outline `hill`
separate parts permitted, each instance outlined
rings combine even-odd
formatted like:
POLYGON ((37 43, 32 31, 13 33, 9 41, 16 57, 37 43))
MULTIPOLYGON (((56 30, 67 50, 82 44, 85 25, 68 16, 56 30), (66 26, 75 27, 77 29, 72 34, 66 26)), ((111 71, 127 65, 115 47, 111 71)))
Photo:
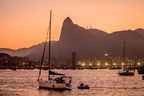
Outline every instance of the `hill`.
MULTIPOLYGON (((108 34, 108 33, 98 29, 86 29, 76 24, 74 24, 72 20, 68 17, 64 20, 59 41, 52 41, 52 57, 58 59, 65 59, 70 60, 71 58, 71 53, 73 52, 77 52, 78 57, 91 57, 93 56, 99 58, 103 58, 105 53, 109 53, 113 56, 120 57, 122 56, 122 46, 123 42, 126 42, 126 56, 129 57, 136 58, 140 57, 144 57, 144 50, 143 52, 144 46, 144 29, 140 28, 139 28, 135 30, 123 30, 114 32, 110 34, 108 34)), ((29 48, 25 48, 16 50, 6 49, 0 49, 0 52, 9 53, 10 55, 23 56, 27 56, 34 60, 40 60, 42 55, 42 51, 43 49, 44 43, 43 43, 36 45, 29 48)), ((48 52, 46 51, 46 59, 48 56, 48 52)), ((47 48, 46 50, 48 50, 48 46, 47 48)))

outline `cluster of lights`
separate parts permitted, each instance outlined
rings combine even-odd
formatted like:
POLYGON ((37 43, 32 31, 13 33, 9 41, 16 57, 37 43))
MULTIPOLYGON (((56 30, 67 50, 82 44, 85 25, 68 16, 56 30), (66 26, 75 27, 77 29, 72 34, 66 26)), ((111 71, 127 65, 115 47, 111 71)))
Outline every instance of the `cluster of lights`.
MULTIPOLYGON (((79 61, 78 64, 82 66, 83 67, 88 66, 86 65, 93 66, 93 62, 92 64, 91 62, 87 64, 84 62, 79 61)), ((99 62, 96 63, 97 66, 101 66, 101 63, 99 62)), ((105 62, 104 64, 105 66, 109 66, 108 62, 105 62)), ((115 62, 112 63, 113 66, 117 66, 117 63, 115 62)), ((136 63, 138 64, 136 65, 141 66, 141 63, 139 62, 136 63)), ((126 64, 123 62, 120 64, 123 66, 126 64)), ((105 54, 106 57, 108 54, 105 54)), ((103 64, 102 63, 102 65, 103 65, 103 64)))

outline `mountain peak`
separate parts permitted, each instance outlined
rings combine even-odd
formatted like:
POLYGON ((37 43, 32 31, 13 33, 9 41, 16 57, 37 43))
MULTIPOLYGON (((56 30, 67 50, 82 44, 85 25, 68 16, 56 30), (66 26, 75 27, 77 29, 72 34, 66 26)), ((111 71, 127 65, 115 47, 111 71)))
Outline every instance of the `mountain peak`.
POLYGON ((72 19, 71 21, 70 17, 68 17, 64 20, 64 24, 73 24, 72 19))
POLYGON ((133 31, 144 31, 144 29, 142 28, 138 28, 133 31))

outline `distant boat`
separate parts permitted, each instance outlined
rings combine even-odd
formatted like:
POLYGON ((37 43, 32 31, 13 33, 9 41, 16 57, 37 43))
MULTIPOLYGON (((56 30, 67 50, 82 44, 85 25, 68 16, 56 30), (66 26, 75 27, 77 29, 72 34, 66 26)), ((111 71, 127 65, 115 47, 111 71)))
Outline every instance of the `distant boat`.
POLYGON ((144 80, 144 75, 142 75, 142 79, 144 80))
POLYGON ((60 90, 66 90, 66 89, 70 90, 72 88, 71 81, 72 78, 68 76, 65 76, 65 74, 57 73, 49 69, 51 69, 51 21, 52 11, 50 11, 50 18, 49 27, 49 31, 47 33, 46 41, 44 47, 42 58, 41 65, 38 78, 39 86, 39 88, 47 89, 60 90), (40 79, 42 67, 44 59, 45 52, 48 36, 49 33, 49 51, 48 66, 49 66, 48 69, 48 80, 44 80, 40 79))
POLYGON ((12 68, 10 69, 16 71, 16 68, 12 68))
MULTIPOLYGON (((134 76, 134 72, 130 70, 125 68, 124 66, 120 72, 119 70, 118 74, 121 76, 134 76)), ((123 63, 125 60, 125 41, 123 44, 123 63)))
POLYGON ((17 67, 16 64, 14 67, 13 65, 10 69, 14 71, 16 71, 17 67))
POLYGON ((90 88, 89 85, 81 83, 80 84, 78 87, 78 89, 89 89, 90 88))
POLYGON ((141 67, 136 70, 138 70, 138 74, 144 74, 144 67, 141 67))
POLYGON ((119 75, 126 76, 133 76, 134 74, 134 72, 129 70, 125 70, 118 72, 119 75))

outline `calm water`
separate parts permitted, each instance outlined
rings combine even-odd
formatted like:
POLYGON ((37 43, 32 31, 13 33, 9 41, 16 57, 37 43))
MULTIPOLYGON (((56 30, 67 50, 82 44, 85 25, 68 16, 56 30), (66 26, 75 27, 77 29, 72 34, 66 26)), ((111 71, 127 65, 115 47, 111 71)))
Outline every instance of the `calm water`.
MULTIPOLYGON (((9 70, 0 70, 0 96, 144 96, 144 80, 142 80, 141 75, 138 75, 136 71, 135 74, 136 72, 135 76, 129 77, 118 76, 117 72, 119 71, 117 70, 99 69, 101 70, 54 70, 58 72, 62 72, 72 77, 73 78, 72 82, 73 88, 71 91, 57 91, 43 90, 39 90, 38 85, 37 78, 38 74, 38 70, 19 70, 15 71, 9 70), (90 85, 91 88, 88 90, 83 90, 77 89, 77 85, 82 81, 83 82, 85 82, 90 85)), ((44 70, 42 75, 44 79, 45 78, 47 77, 46 73, 48 72, 44 70)))

